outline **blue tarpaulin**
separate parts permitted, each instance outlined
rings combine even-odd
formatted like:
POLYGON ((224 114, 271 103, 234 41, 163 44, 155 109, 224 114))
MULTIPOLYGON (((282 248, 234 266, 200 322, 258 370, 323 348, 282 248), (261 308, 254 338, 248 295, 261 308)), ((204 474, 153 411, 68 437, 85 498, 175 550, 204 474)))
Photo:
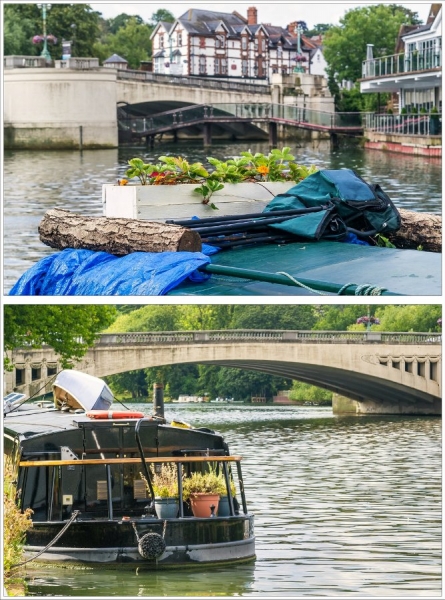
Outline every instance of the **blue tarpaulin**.
POLYGON ((165 252, 157 253, 137 252, 120 257, 104 252, 97 252, 89 250, 66 249, 42 259, 22 275, 8 295, 49 295, 56 296, 75 295, 103 296, 116 295, 150 295, 155 296, 164 295, 187 278, 198 281, 208 278, 209 276, 197 270, 210 262, 209 255, 218 250, 203 244, 203 252, 165 252))

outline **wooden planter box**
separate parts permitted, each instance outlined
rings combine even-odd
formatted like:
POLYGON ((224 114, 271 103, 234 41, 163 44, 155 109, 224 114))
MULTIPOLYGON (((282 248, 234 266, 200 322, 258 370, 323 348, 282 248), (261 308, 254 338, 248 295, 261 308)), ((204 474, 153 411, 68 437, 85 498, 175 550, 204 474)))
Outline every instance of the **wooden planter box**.
POLYGON ((296 184, 292 182, 272 182, 258 183, 247 182, 232 184, 224 184, 224 189, 214 193, 211 200, 219 209, 214 211, 210 206, 202 204, 202 196, 195 192, 196 184, 181 184, 170 186, 146 186, 129 184, 125 186, 111 185, 104 185, 102 190, 103 212, 104 216, 149 220, 179 219, 190 218, 194 216, 201 218, 235 214, 244 214, 262 211, 265 206, 278 194, 286 192, 296 184))

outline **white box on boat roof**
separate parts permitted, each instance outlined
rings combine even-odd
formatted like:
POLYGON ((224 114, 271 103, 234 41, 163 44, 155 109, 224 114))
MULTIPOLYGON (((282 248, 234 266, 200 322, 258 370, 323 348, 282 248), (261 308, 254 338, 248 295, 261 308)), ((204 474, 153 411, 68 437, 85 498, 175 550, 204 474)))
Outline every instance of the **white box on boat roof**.
POLYGON ((225 184, 223 189, 213 194, 211 199, 219 210, 214 210, 208 205, 202 204, 202 196, 194 191, 198 184, 181 184, 169 186, 137 185, 129 184, 124 186, 105 184, 102 188, 103 214, 107 217, 129 218, 147 220, 159 220, 198 217, 200 218, 234 214, 244 214, 262 211, 265 206, 278 194, 285 193, 296 184, 292 182, 244 182, 233 184, 225 184))

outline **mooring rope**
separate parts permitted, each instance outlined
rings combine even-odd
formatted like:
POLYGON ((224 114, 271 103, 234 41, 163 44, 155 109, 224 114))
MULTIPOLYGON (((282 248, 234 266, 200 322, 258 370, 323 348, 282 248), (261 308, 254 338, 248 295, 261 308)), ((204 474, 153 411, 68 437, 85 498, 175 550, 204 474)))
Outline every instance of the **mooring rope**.
MULTIPOLYGON (((354 295, 359 296, 363 295, 378 296, 382 294, 387 289, 375 285, 369 284, 356 284, 351 282, 344 285, 337 293, 337 295, 342 295, 347 288, 351 286, 355 286, 355 290, 354 295)), ((277 275, 282 275, 287 277, 297 285, 310 291, 316 294, 326 296, 330 294, 315 289, 309 286, 304 284, 286 272, 276 272, 277 275)))
POLYGON ((76 510, 59 533, 55 537, 44 549, 39 552, 33 557, 15 565, 11 566, 11 569, 16 568, 34 560, 50 548, 54 543, 60 539, 60 538, 66 531, 76 518, 80 511, 76 510))

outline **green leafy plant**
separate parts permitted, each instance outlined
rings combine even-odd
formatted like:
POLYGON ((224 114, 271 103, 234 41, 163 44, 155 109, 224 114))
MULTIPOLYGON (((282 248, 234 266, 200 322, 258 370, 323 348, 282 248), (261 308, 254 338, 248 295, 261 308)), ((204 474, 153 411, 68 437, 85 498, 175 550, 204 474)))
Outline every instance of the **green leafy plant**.
POLYGON ((175 465, 171 463, 164 464, 161 464, 159 469, 151 469, 152 484, 155 497, 160 498, 177 498, 179 495, 177 470, 175 465))
POLYGON ((392 248, 396 248, 396 247, 393 243, 389 241, 389 239, 381 234, 376 234, 375 237, 375 241, 377 246, 382 247, 392 248))
MULTIPOLYGON (((202 196, 202 203, 216 209, 216 205, 210 201, 213 194, 224 188, 224 183, 259 182, 284 182, 297 183, 316 171, 317 167, 313 165, 308 167, 295 162, 295 158, 290 151, 290 147, 284 147, 280 149, 272 149, 268 155, 260 153, 242 152, 241 156, 228 159, 224 161, 211 157, 207 157, 208 163, 214 168, 210 172, 200 162, 190 163, 181 157, 161 156, 157 164, 145 164, 141 158, 133 158, 128 161, 129 167, 126 172, 128 179, 138 178, 141 185, 174 185, 184 183, 196 183, 201 184, 193 190, 202 196)), ((128 180, 120 180, 118 185, 126 185, 128 180)))
POLYGON ((217 473, 216 469, 212 468, 204 472, 193 472, 190 476, 185 478, 183 482, 183 496, 184 500, 188 500, 191 494, 200 493, 226 495, 227 491, 225 481, 223 476, 221 473, 217 473))
POLYGON ((209 204, 210 208, 217 209, 219 208, 213 203, 209 201, 213 193, 220 190, 224 188, 223 184, 216 180, 209 179, 200 186, 193 190, 203 196, 202 204, 209 204))

